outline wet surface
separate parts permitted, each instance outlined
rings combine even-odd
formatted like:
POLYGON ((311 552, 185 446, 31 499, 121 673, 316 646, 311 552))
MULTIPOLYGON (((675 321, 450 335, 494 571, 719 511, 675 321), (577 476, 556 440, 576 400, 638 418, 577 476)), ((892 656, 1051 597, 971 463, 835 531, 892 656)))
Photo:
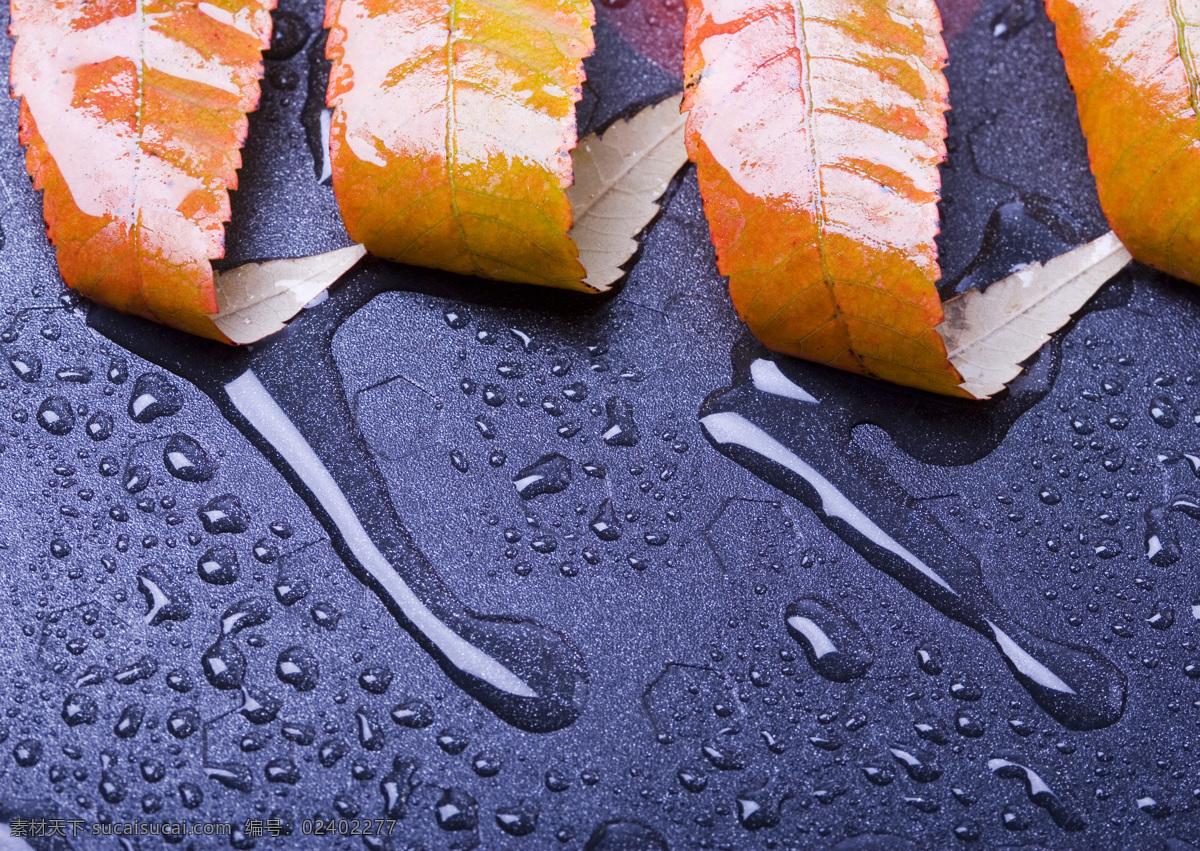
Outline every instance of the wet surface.
MULTIPOLYGON (((974 406, 902 392, 768 354, 743 335, 716 272, 692 171, 676 178, 623 289, 600 300, 463 279, 368 260, 274 340, 236 352, 91 308, 62 291, 15 140, 16 106, 3 105, 3 355, 8 367, 0 381, 0 569, 7 595, 0 636, 10 661, 0 679, 0 818, 232 822, 229 838, 188 837, 181 847, 881 848, 979 846, 1184 848, 1200 840, 1193 793, 1200 675, 1194 566, 1200 547, 1200 402, 1197 397, 1200 304, 1191 288, 1136 266, 1110 284, 1000 401, 974 406), (393 836, 306 837, 315 819, 396 819, 393 836), (246 836, 246 819, 279 819, 291 836, 246 836)), ((1104 232, 1050 25, 1031 5, 980 2, 951 45, 951 162, 944 168, 946 289, 980 283, 1104 232)), ((274 46, 234 206, 228 262, 330 250, 347 242, 308 144, 320 112, 304 106, 319 25, 316 7, 284 3, 289 20, 274 46)), ((593 130, 680 85, 602 22, 580 120, 593 130)), ((72 846, 159 848, 158 836, 125 847, 111 837, 72 846)))

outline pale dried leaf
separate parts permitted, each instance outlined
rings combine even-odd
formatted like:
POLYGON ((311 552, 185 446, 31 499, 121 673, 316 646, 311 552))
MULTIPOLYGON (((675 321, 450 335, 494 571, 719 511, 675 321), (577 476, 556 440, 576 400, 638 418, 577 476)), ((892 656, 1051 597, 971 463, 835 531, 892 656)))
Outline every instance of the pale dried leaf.
POLYGON ((685 117, 679 113, 681 97, 673 97, 643 110, 629 120, 616 122, 601 136, 593 134, 583 139, 573 153, 574 183, 566 192, 571 203, 574 222, 570 235, 579 249, 579 258, 587 273, 585 283, 598 290, 605 291, 625 273, 620 268, 637 250, 636 237, 659 210, 658 200, 675 174, 688 161, 684 140, 685 117))
POLYGON ((278 331, 309 302, 324 291, 367 253, 361 244, 349 247, 313 256, 246 264, 216 275, 215 282, 219 311, 213 318, 214 323, 233 343, 246 344, 255 342, 278 331))
POLYGON ((999 392, 1020 373, 1021 363, 1034 354, 1106 282, 1128 263, 1131 255, 1111 231, 1100 238, 1047 261, 1028 265, 981 291, 972 289, 944 303, 945 321, 937 329, 944 339, 950 360, 965 380, 960 386, 980 400, 999 392))

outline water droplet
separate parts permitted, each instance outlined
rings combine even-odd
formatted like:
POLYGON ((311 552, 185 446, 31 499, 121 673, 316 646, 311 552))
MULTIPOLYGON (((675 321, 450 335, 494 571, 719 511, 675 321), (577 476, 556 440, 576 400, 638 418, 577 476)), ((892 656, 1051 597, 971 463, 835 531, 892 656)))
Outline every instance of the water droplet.
POLYGON ((333 768, 349 751, 349 745, 344 741, 339 739, 325 741, 318 749, 318 760, 321 765, 326 768, 333 768))
POLYGON ((435 806, 435 812, 437 823, 443 830, 450 831, 475 830, 478 823, 478 805, 475 799, 464 790, 454 787, 443 789, 442 794, 435 806))
POLYGON ((215 688, 223 690, 239 689, 243 684, 246 672, 246 659, 235 642, 223 636, 201 656, 201 666, 207 680, 215 688))
POLYGON ((621 534, 616 514, 610 500, 606 499, 601 504, 589 526, 589 527, 600 540, 610 542, 618 540, 621 534))
POLYGON ((889 785, 895 780, 895 773, 890 765, 875 763, 870 763, 863 766, 862 770, 867 780, 874 785, 882 787, 889 785))
POLYGON ((953 679, 950 688, 950 695, 959 700, 971 702, 980 700, 983 694, 982 689, 975 681, 965 676, 959 675, 953 679))
POLYGON ((142 680, 150 679, 158 670, 158 663, 153 657, 143 656, 136 661, 117 670, 113 676, 114 681, 121 685, 130 685, 142 680))
POLYGON ((721 770, 742 770, 748 765, 748 759, 746 755, 729 736, 706 738, 701 747, 701 752, 713 766, 721 770))
POLYGON ((116 755, 108 752, 101 752, 102 772, 98 788, 101 796, 107 803, 115 805, 121 802, 127 794, 127 786, 122 777, 112 770, 117 761, 116 755))
POLYGON ((460 330, 466 327, 470 323, 471 319, 469 312, 461 308, 452 308, 444 311, 443 318, 449 327, 456 330, 460 330))
POLYGON ((227 585, 236 581, 239 577, 240 569, 236 551, 229 546, 219 546, 208 549, 199 559, 197 565, 198 573, 203 580, 214 585, 227 585))
POLYGON ((89 438, 96 442, 100 442, 106 440, 113 435, 114 423, 112 417, 103 412, 97 411, 87 420, 85 427, 85 432, 89 438))
MULTIPOLYGON (((151 482, 152 478, 149 467, 139 464, 131 464, 126 468, 122 480, 124 489, 131 494, 136 494, 146 489, 151 482)), ((151 511, 154 503, 151 502, 151 511)))
POLYGON ((97 703, 85 694, 79 693, 68 694, 64 700, 61 713, 62 718, 68 726, 73 727, 82 724, 94 724, 97 719, 99 709, 97 703))
POLYGON ((605 443, 611 446, 633 447, 640 441, 640 433, 635 421, 632 406, 628 401, 618 397, 609 397, 605 404, 605 408, 607 420, 601 435, 605 443))
POLYGON ((320 667, 312 653, 302 646, 293 646, 282 651, 277 657, 276 674, 280 680, 301 692, 312 691, 318 683, 320 675, 320 667))
POLYGON ((498 385, 489 383, 483 386, 483 401, 491 407, 501 407, 506 401, 507 397, 504 388, 498 385))
POLYGON ((454 755, 462 753, 469 744, 470 739, 465 730, 457 727, 450 727, 442 730, 437 737, 437 743, 442 750, 449 754, 454 755))
POLYGON ((331 631, 335 630, 340 622, 342 615, 341 611, 331 603, 327 602, 319 602, 310 607, 310 616, 315 624, 324 629, 331 631))
POLYGON ((1153 611, 1146 621, 1148 625, 1157 630, 1165 630, 1169 629, 1174 625, 1176 616, 1175 609, 1170 605, 1161 601, 1156 603, 1153 611))
POLYGON ((191 691, 193 687, 190 675, 186 671, 179 669, 169 671, 165 678, 166 684, 173 690, 181 694, 185 694, 191 691))
POLYGON ((253 776, 251 770, 246 765, 239 763, 216 763, 203 765, 203 771, 207 777, 216 781, 228 789, 245 793, 251 792, 253 788, 253 776))
POLYGON ((1150 404, 1148 412, 1152 420, 1162 428, 1172 428, 1178 423, 1179 417, 1178 410, 1173 400, 1169 396, 1161 395, 1154 398, 1150 404))
POLYGON ((949 741, 949 737, 944 727, 940 721, 936 719, 927 719, 914 722, 914 729, 918 737, 924 741, 927 741, 940 746, 946 745, 949 741))
POLYGON ((175 738, 183 740, 198 732, 201 726, 201 719, 196 709, 192 707, 182 707, 171 712, 167 720, 166 726, 168 730, 175 738))
POLYGON ((448 454, 452 465, 455 469, 461 473, 466 473, 469 469, 469 463, 462 451, 458 449, 454 449, 448 454))
POLYGON ((43 756, 43 746, 41 742, 35 739, 27 738, 17 742, 12 751, 14 760, 18 766, 25 768, 36 766, 43 756))
POLYGON ((543 456, 519 472, 513 479, 514 484, 521 499, 530 500, 542 495, 557 493, 566 489, 572 482, 570 460, 555 452, 543 456))
POLYGON ((149 783, 157 783, 162 781, 166 775, 166 766, 160 761, 153 758, 144 758, 139 765, 139 771, 143 779, 149 783))
POLYGON ((577 381, 566 387, 561 390, 562 396, 568 401, 575 403, 582 403, 588 398, 589 390, 588 385, 582 381, 577 381))
POLYGON ((925 673, 931 676, 936 676, 941 674, 943 670, 942 664, 940 660, 940 654, 935 648, 928 646, 919 646, 915 651, 919 668, 925 673))
POLYGON ((888 751, 895 761, 902 765, 912 780, 919 783, 927 783, 935 781, 941 776, 942 772, 934 760, 933 755, 910 747, 897 745, 889 748, 888 751))
POLYGON ((959 734, 968 738, 980 738, 985 734, 986 730, 985 726, 982 721, 970 714, 964 712, 960 712, 955 719, 955 727, 959 734))
POLYGON ((280 733, 286 740, 303 747, 310 746, 315 740, 316 733, 315 729, 311 724, 300 722, 284 722, 280 728, 280 733))
POLYGON ((37 355, 31 352, 19 351, 9 356, 9 364, 14 373, 18 378, 27 383, 35 383, 41 378, 42 362, 37 355))
POLYGON ((267 781, 271 783, 294 785, 300 781, 300 769, 292 759, 285 757, 277 757, 267 762, 263 769, 267 781))
POLYGON ((391 711, 391 717, 396 724, 413 729, 423 728, 432 724, 434 719, 434 713, 429 704, 422 700, 413 697, 396 705, 391 711))
POLYGON ((237 534, 247 530, 250 520, 249 515, 242 506, 238 497, 232 494, 222 494, 212 498, 208 503, 197 512, 205 531, 209 534, 237 534))
POLYGON ((93 378, 93 373, 91 369, 84 366, 75 366, 71 367, 64 367, 57 370, 55 374, 57 380, 69 383, 86 384, 91 382, 93 378))
POLYGON ((61 396, 49 396, 39 406, 36 417, 38 424, 47 432, 56 436, 63 436, 67 434, 73 429, 75 422, 75 413, 69 401, 61 396))
POLYGON ((173 415, 183 408, 183 396, 176 384, 164 375, 159 373, 145 373, 136 379, 131 395, 128 407, 129 416, 137 423, 149 423, 161 417, 173 415))
POLYGON ((239 710, 240 714, 252 723, 260 725, 268 724, 274 721, 282 707, 282 702, 267 691, 250 685, 242 687, 243 703, 239 710))
POLYGON ((262 597, 249 597, 238 601, 229 606, 220 617, 220 624, 223 638, 234 636, 245 629, 260 625, 267 622, 271 616, 271 607, 269 599, 262 597))
POLYGON ((503 768, 503 761, 499 755, 488 752, 480 752, 474 756, 471 763, 472 767, 476 774, 482 777, 492 777, 497 775, 503 768))
POLYGON ((738 819, 743 828, 753 831, 777 826, 781 819, 783 802, 793 796, 791 789, 785 785, 780 787, 770 782, 765 782, 760 785, 739 791, 735 798, 738 819))
POLYGON ((201 789, 193 783, 187 782, 181 782, 178 787, 180 802, 185 809, 197 809, 203 802, 203 793, 201 789))
POLYGON ((167 577, 157 565, 147 565, 138 571, 138 587, 145 599, 147 608, 144 618, 148 625, 154 626, 168 620, 175 621, 183 621, 190 617, 192 611, 191 596, 181 587, 167 577))
POLYGON ((705 790, 708 784, 708 778, 707 774, 703 769, 691 766, 684 766, 679 769, 677 773, 677 778, 684 789, 690 792, 699 793, 705 790))
POLYGON ((385 742, 384 731, 378 720, 375 711, 364 706, 360 706, 356 711, 355 717, 357 724, 359 742, 363 749, 369 751, 377 751, 383 749, 385 742))
POLYGON ((559 793, 566 791, 570 788, 572 784, 571 779, 567 772, 559 768, 551 768, 544 774, 544 783, 547 789, 552 792, 559 793))
POLYGON ((278 601, 285 606, 291 606, 305 598, 310 592, 310 584, 304 577, 292 577, 282 573, 277 577, 274 587, 274 593, 278 601))
POLYGON ((496 821, 499 827, 508 835, 517 837, 526 836, 536 831, 540 810, 537 802, 529 802, 522 800, 517 805, 497 808, 496 821))
POLYGON ((140 729, 144 718, 145 710, 141 704, 130 704, 123 709, 114 728, 114 733, 118 738, 127 739, 136 736, 140 729))
POLYGON ((1145 524, 1145 533, 1144 542, 1147 559, 1155 566, 1165 568, 1177 563, 1182 557, 1182 550, 1172 523, 1165 506, 1158 506, 1147 510, 1144 516, 1145 524))
POLYGON ((814 597, 800 599, 788 606, 785 615, 788 632, 802 647, 810 664, 818 674, 835 682, 846 682, 864 676, 874 660, 869 642, 859 626, 847 615, 828 602, 814 597))
POLYGON ((1122 544, 1118 541, 1114 539, 1104 539, 1093 546, 1094 554, 1101 559, 1111 559, 1122 554, 1123 550, 1122 544))
POLYGON ((366 692, 377 695, 386 693, 392 683, 393 677, 392 671, 384 666, 373 666, 365 669, 361 672, 358 681, 361 688, 366 692))
POLYGON ((176 433, 169 438, 163 450, 163 459, 165 467, 172 476, 184 482, 205 482, 211 480, 218 470, 218 464, 195 439, 183 433, 176 433))
POLYGON ((1056 795, 1040 776, 1027 766, 1007 758, 994 757, 988 761, 987 766, 997 777, 1022 780, 1031 803, 1046 810, 1057 825, 1066 831, 1081 831, 1087 826, 1081 814, 1068 807, 1060 797, 1056 795))

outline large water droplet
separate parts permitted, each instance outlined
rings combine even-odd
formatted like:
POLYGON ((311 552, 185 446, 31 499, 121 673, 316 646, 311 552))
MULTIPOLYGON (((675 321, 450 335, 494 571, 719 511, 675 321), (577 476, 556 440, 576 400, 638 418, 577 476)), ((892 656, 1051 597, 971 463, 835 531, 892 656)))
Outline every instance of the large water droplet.
POLYGON ((201 656, 201 666, 207 680, 215 688, 222 690, 233 690, 241 687, 245 679, 247 662, 244 655, 235 642, 223 636, 201 656))
POLYGON ((161 417, 173 415, 183 408, 183 395, 173 381, 161 373, 145 373, 137 378, 132 391, 128 407, 128 414, 137 423, 149 423, 161 417))
POLYGON ((73 429, 75 422, 75 413, 70 402, 63 396, 49 396, 39 406, 36 417, 38 424, 47 432, 56 436, 63 436, 67 434, 73 429))
POLYGON ((828 602, 814 597, 801 599, 789 605, 785 613, 785 620, 789 634, 801 645, 810 664, 817 673, 833 682, 846 682, 864 676, 874 660, 869 642, 859 626, 847 615, 828 602))
POLYGON ((154 626, 168 620, 175 621, 183 621, 191 616, 192 606, 190 595, 172 580, 156 565, 147 565, 138 571, 138 587, 145 599, 147 608, 144 618, 148 625, 154 626))
POLYGON ((633 406, 627 401, 618 397, 611 397, 606 400, 605 407, 607 420, 601 435, 605 443, 611 446, 629 447, 636 446, 640 439, 640 432, 634 418, 633 406))
POLYGON ((521 470, 513 479, 514 485, 522 499, 529 500, 542 495, 557 493, 563 491, 571 484, 572 478, 570 461, 560 454, 552 453, 543 456, 533 463, 521 470))
POLYGON ((536 831, 540 810, 539 805, 534 801, 522 801, 515 805, 498 808, 496 812, 496 821, 499 827, 508 835, 518 837, 529 835, 536 831))
POLYGON ((235 582, 238 578, 240 570, 236 551, 229 546, 219 546, 208 549, 199 559, 197 565, 198 573, 203 580, 214 585, 227 585, 235 582))
POLYGON ((437 823, 443 830, 452 831, 474 830, 478 823, 478 805, 475 799, 463 789, 452 787, 443 790, 442 795, 435 805, 435 812, 437 823))
POLYGON ((1020 762, 1006 758, 994 757, 988 761, 987 766, 997 777, 1016 779, 1023 781, 1029 799, 1036 805, 1046 810, 1057 825, 1064 830, 1079 831, 1086 827, 1086 823, 1080 813, 1067 805, 1046 783, 1041 776, 1020 762))
POLYGON ((195 439, 186 434, 176 433, 169 438, 163 450, 164 465, 170 474, 181 481, 190 482, 203 482, 211 480, 218 470, 218 464, 195 439))
POLYGON ((240 533, 247 530, 250 518, 237 496, 230 494, 222 494, 212 498, 206 505, 199 509, 197 513, 207 534, 240 533))
POLYGON ((314 690, 319 681, 320 675, 320 668, 316 659, 308 649, 301 646, 293 646, 282 651, 277 658, 276 673, 279 679, 283 682, 302 692, 314 690))

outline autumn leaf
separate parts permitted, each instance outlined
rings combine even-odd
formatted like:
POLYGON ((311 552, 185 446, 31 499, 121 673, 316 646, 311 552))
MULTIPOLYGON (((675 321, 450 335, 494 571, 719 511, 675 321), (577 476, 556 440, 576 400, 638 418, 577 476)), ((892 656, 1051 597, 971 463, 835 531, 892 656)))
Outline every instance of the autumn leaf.
POLYGON ((1128 263, 1131 256, 1112 231, 1099 238, 1045 262, 1029 264, 982 290, 969 290, 943 304, 945 320, 938 330, 945 341, 950 361, 964 378, 961 388, 977 399, 985 399, 1003 390, 1007 383, 1020 374, 1022 362, 1032 356, 1107 281, 1128 263))
POLYGON ((230 211, 228 189, 236 188, 241 146, 247 131, 246 113, 258 105, 261 52, 270 42, 272 0, 12 0, 11 33, 16 36, 10 75, 12 96, 21 98, 20 141, 27 146, 26 165, 36 188, 43 191, 44 214, 64 281, 95 301, 207 337, 224 338, 209 316, 219 310, 210 260, 224 255, 224 226, 230 211))
POLYGON ((281 330, 289 320, 324 291, 366 254, 365 250, 360 244, 318 255, 251 263, 217 274, 215 282, 219 311, 213 318, 214 325, 234 344, 254 343, 281 330))
POLYGON ((688 161, 684 140, 684 118, 680 113, 680 98, 672 97, 643 110, 628 121, 617 121, 601 135, 593 134, 583 139, 573 153, 574 183, 567 191, 573 218, 570 234, 579 251, 579 258, 587 273, 584 283, 597 290, 606 290, 625 273, 620 268, 637 250, 636 237, 659 210, 657 201, 680 168, 688 161))
POLYGON ((1200 7, 1192 0, 1047 0, 1046 9, 1056 25, 1057 39, 1076 98, 1101 204, 1114 231, 1138 260, 1195 283, 1200 283, 1200 129, 1200 7))
POLYGON ((743 0, 733 5, 707 0, 690 0, 685 45, 685 72, 688 150, 695 163, 720 270, 729 277, 734 306, 756 336, 772 349, 882 379, 947 394, 966 395, 936 327, 944 317, 935 284, 940 275, 934 239, 938 231, 939 164, 944 158, 947 84, 941 70, 946 57, 934 0, 743 0))
POLYGON ((584 271, 569 232, 573 220, 566 189, 573 182, 570 152, 576 142, 575 106, 583 80, 582 59, 593 49, 591 0, 405 0, 332 0, 326 8, 327 56, 333 61, 327 99, 334 111, 329 135, 334 189, 349 235, 371 252, 396 261, 503 280, 585 290, 584 271))

